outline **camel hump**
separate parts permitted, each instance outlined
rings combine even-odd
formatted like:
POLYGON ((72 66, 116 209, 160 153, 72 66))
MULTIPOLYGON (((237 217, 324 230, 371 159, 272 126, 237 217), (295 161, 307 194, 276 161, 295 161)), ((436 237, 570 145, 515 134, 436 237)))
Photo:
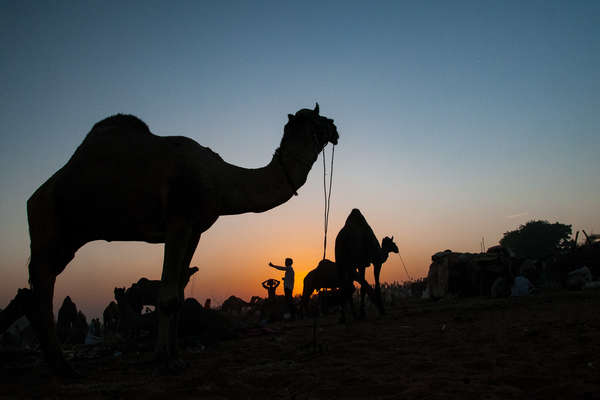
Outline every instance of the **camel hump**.
POLYGON ((328 259, 324 259, 320 261, 317 267, 318 268, 326 268, 331 267, 332 264, 336 264, 334 262, 328 259))
POLYGON ((363 224, 368 226, 368 224, 365 218, 362 214, 359 209, 355 208, 354 208, 351 212, 347 218, 346 223, 347 224, 363 224))
POLYGON ((355 208, 351 211, 350 215, 357 216, 362 216, 362 214, 359 209, 355 208))
POLYGON ((116 114, 97 122, 93 127, 90 133, 95 132, 99 132, 109 130, 124 130, 150 134, 150 131, 146 123, 145 123, 137 117, 129 114, 116 114))

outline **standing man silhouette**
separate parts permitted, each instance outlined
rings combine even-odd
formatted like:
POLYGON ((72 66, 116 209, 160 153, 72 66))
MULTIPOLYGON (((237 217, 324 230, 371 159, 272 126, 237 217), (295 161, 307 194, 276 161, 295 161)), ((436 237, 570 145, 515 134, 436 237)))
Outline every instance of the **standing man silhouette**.
POLYGON ((290 313, 292 318, 295 319, 296 311, 292 295, 294 284, 294 271, 292 265, 294 261, 290 258, 285 258, 285 267, 274 265, 270 261, 268 265, 273 268, 280 270, 285 271, 285 274, 283 278, 284 282, 284 291, 286 300, 288 305, 288 309, 290 313))

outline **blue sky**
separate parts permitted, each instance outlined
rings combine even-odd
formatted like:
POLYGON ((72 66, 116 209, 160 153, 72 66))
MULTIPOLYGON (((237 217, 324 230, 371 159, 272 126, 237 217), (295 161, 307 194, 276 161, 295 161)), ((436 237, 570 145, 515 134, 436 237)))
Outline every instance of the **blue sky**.
MULTIPOLYGON (((158 135, 186 135, 218 152, 227 161, 247 167, 266 165, 278 143, 288 114, 320 102, 322 114, 336 120, 341 141, 336 149, 330 232, 334 237, 351 208, 360 207, 379 237, 393 233, 412 276, 426 275, 430 255, 439 250, 478 251, 481 238, 494 245, 504 233, 534 218, 573 224, 574 230, 599 231, 600 145, 600 2, 592 1, 348 2, 130 2, 9 2, 0 3, 0 83, 3 95, 0 99, 0 252, 0 308, 25 284, 29 241, 24 203, 34 190, 65 163, 94 123, 116 112, 136 114, 158 135)), ((317 262, 322 250, 322 171, 319 159, 299 197, 263 216, 228 217, 206 233, 193 261, 222 264, 221 272, 211 271, 194 289, 222 299, 232 293, 253 294, 244 282, 236 282, 240 263, 258 281, 266 273, 262 264, 298 251, 317 262), (267 243, 282 234, 291 240, 281 253, 231 255, 231 249, 258 237, 267 243), (229 282, 226 290, 218 290, 216 282, 229 282)), ((74 262, 80 272, 67 271, 58 280, 84 283, 93 265, 104 275, 115 274, 113 282, 101 287, 103 305, 110 299, 113 285, 129 285, 151 261, 150 274, 160 274, 161 247, 95 243, 84 247, 74 262), (121 271, 119 262, 138 265, 129 275, 121 271), (134 254, 152 254, 142 262, 134 254)), ((388 280, 405 279, 399 259, 391 257, 381 274, 388 280)), ((100 306, 90 299, 86 305, 95 314, 100 306)), ((57 286, 57 298, 69 293, 67 287, 57 286)))

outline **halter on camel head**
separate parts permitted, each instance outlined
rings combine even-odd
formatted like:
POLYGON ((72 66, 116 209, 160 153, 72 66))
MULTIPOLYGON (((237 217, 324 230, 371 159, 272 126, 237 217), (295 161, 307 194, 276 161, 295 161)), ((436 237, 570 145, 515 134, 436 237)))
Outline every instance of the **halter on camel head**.
MULTIPOLYGON (((314 110, 306 109, 302 109, 294 114, 288 114, 288 122, 284 129, 284 136, 280 146, 275 152, 275 156, 278 160, 282 168, 293 194, 297 196, 296 187, 285 165, 283 158, 291 158, 308 169, 310 169, 321 151, 329 143, 335 145, 338 143, 339 135, 333 119, 319 115, 319 106, 317 102, 314 110), (312 133, 311 138, 313 149, 315 156, 315 160, 308 160, 290 152, 282 150, 290 141, 298 141, 303 136, 298 136, 295 130, 302 124, 309 124, 312 133)), ((304 145, 311 145, 305 142, 304 145)))

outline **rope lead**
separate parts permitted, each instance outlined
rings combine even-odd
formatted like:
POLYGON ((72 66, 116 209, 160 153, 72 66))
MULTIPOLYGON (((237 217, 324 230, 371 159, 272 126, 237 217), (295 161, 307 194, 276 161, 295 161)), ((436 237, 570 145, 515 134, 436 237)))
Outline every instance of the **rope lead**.
POLYGON ((334 153, 335 145, 332 145, 332 152, 330 172, 329 187, 329 191, 327 190, 326 183, 326 163, 325 148, 323 148, 323 154, 324 188, 324 242, 323 261, 326 256, 328 221, 329 217, 330 203, 332 187, 333 166, 334 158, 334 153))

